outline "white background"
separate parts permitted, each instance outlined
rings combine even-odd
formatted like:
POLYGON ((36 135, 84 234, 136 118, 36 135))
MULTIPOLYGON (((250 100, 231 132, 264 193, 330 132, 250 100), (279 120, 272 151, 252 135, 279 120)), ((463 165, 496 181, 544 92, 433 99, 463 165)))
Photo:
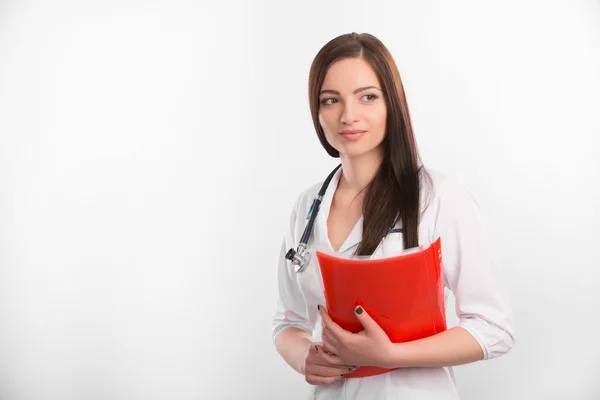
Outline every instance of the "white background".
POLYGON ((517 345, 503 358, 455 368, 462 399, 600 399, 600 356, 597 321, 600 303, 599 238, 600 32, 599 1, 425 1, 229 2, 55 1, 0 1, 0 400, 189 399, 300 399, 306 382, 280 359, 271 342, 271 321, 277 300, 276 269, 279 247, 293 203, 301 190, 323 179, 337 163, 320 146, 310 118, 307 96, 308 71, 314 55, 326 42, 344 32, 369 32, 380 38, 392 52, 403 79, 424 164, 460 178, 473 189, 484 210, 494 240, 496 261, 515 313, 517 345))

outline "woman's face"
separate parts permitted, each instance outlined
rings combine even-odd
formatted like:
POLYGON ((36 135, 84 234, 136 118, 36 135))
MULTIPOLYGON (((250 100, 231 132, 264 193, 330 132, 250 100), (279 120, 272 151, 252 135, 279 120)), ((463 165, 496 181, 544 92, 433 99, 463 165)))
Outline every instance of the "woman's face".
POLYGON ((352 158, 357 157, 378 149, 384 138, 386 129, 387 109, 380 83, 374 70, 365 60, 358 58, 350 58, 337 61, 330 66, 326 74, 319 97, 319 121, 329 144, 339 152, 341 156, 352 158), (347 133, 346 131, 360 131, 357 133, 347 133))

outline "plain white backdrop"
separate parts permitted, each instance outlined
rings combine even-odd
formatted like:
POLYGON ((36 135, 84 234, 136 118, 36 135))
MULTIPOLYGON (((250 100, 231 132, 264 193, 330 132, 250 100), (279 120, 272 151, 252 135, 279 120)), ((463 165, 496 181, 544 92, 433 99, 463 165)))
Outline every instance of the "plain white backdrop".
POLYGON ((271 342, 271 321, 277 300, 276 271, 279 248, 293 203, 301 190, 323 179, 337 163, 321 149, 310 118, 307 95, 308 73, 313 57, 326 42, 345 32, 369 32, 380 38, 393 53, 403 80, 424 164, 459 178, 471 187, 485 212, 494 241, 496 262, 516 316, 516 347, 502 358, 455 368, 462 399, 600 399, 600 351, 597 344, 600 297, 599 227, 600 72, 600 3, 596 1, 333 1, 321 2, 65 1, 0 1, 0 400, 301 399, 307 383, 278 356, 271 342))

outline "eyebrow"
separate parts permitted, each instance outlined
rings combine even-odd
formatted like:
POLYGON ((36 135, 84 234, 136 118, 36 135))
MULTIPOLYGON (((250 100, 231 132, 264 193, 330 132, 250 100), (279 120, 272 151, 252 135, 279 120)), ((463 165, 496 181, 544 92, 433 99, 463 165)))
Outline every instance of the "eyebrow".
MULTIPOLYGON (((382 90, 375 86, 367 86, 365 87, 361 87, 353 91, 353 94, 355 94, 359 92, 364 90, 373 88, 381 91, 382 90)), ((324 90, 322 90, 319 95, 326 93, 330 93, 338 95, 340 95, 339 91, 328 89, 324 90)))

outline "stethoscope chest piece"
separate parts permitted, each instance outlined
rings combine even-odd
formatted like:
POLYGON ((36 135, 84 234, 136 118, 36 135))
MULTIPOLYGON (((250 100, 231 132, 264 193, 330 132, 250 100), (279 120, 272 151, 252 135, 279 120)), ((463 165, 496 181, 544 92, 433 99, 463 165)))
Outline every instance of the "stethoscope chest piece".
POLYGON ((305 246, 299 246, 297 250, 289 249, 285 257, 286 259, 290 260, 295 267, 295 272, 297 273, 302 271, 310 261, 311 256, 310 252, 305 251, 305 246))

